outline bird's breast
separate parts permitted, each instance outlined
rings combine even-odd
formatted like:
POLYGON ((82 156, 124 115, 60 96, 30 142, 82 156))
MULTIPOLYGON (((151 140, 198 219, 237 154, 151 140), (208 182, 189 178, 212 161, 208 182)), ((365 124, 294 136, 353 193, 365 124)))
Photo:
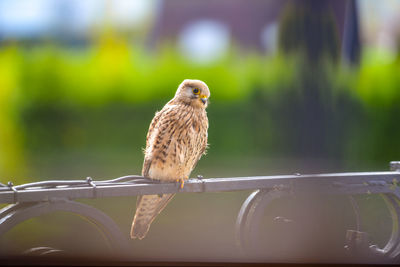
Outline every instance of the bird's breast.
POLYGON ((146 156, 150 159, 151 163, 148 174, 150 178, 165 181, 174 181, 178 179, 183 179, 188 177, 193 169, 204 150, 207 143, 207 134, 208 122, 205 112, 195 112, 193 110, 181 110, 180 119, 175 120, 166 127, 158 126, 159 130, 154 132, 154 136, 150 137, 150 141, 153 141, 146 152, 146 156))

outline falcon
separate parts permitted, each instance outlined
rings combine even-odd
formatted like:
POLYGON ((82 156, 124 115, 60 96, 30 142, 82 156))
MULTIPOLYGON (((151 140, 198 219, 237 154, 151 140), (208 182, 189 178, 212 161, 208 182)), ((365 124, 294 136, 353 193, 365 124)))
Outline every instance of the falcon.
MULTIPOLYGON (((208 86, 203 81, 186 79, 179 86, 174 97, 160 111, 156 113, 151 123, 147 134, 144 161, 142 171, 144 177, 165 182, 170 182, 174 181, 180 183, 180 188, 183 188, 184 181, 188 179, 190 174, 203 154, 205 154, 207 146, 207 142, 208 120, 206 110, 210 93, 208 86)), ((137 238, 142 239, 146 236, 152 222, 155 218, 165 207, 175 194, 163 194, 159 195, 142 195, 137 198, 136 211, 132 224, 130 236, 133 239, 137 238)))

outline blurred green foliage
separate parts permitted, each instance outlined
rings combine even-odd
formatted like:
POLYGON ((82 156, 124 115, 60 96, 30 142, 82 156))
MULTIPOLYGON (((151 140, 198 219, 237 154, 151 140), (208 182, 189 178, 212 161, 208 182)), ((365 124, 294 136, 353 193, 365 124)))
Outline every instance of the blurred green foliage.
POLYGON ((30 180, 82 177, 90 175, 105 177, 134 173, 140 173, 145 136, 152 117, 174 94, 177 86, 185 78, 203 79, 211 88, 211 104, 208 110, 210 123, 209 136, 210 148, 207 156, 199 165, 210 169, 210 175, 234 175, 234 169, 253 169, 252 160, 244 166, 246 159, 258 158, 260 166, 265 165, 267 159, 325 159, 339 162, 339 169, 351 169, 366 161, 371 169, 377 166, 385 167, 389 161, 400 159, 400 142, 397 136, 400 126, 398 122, 400 93, 400 62, 396 61, 389 64, 382 64, 373 60, 364 60, 359 70, 349 69, 329 60, 321 60, 310 69, 307 59, 295 53, 286 54, 280 53, 274 57, 257 54, 243 54, 233 49, 222 59, 210 65, 196 65, 181 57, 179 53, 167 45, 160 51, 152 53, 140 47, 130 46, 129 42, 116 36, 106 35, 87 48, 74 50, 63 48, 52 44, 28 49, 13 45, 3 46, 0 50, 0 126, 0 175, 2 183, 12 179, 20 183, 30 180))

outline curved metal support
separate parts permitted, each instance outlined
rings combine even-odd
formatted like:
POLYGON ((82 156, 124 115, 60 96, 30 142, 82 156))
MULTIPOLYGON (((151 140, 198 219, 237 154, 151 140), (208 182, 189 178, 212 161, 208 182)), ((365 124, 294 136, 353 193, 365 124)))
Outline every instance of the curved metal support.
MULTIPOLYGON (((248 255, 259 252, 260 245, 259 237, 260 239, 259 231, 265 209, 272 201, 285 196, 289 196, 289 192, 280 190, 256 190, 245 200, 239 212, 236 223, 236 241, 239 248, 248 255)), ((386 245, 381 249, 374 245, 369 245, 368 239, 366 242, 356 243, 360 245, 366 244, 365 248, 360 248, 362 253, 362 257, 380 256, 385 258, 391 262, 396 261, 400 258, 400 198, 398 192, 396 191, 391 193, 381 194, 389 210, 392 221, 392 228, 391 235, 386 245)), ((356 217, 357 233, 357 238, 367 238, 367 233, 360 232, 362 229, 360 211, 357 203, 353 196, 349 195, 348 197, 352 206, 356 217)))
POLYGON ((375 245, 368 245, 369 240, 366 233, 360 231, 360 218, 358 206, 355 200, 352 196, 349 196, 354 211, 356 215, 357 221, 357 231, 348 230, 349 238, 353 239, 354 238, 358 239, 362 238, 366 238, 368 240, 358 240, 357 244, 362 246, 366 244, 366 247, 361 248, 364 256, 368 256, 368 252, 372 252, 372 255, 380 256, 392 261, 400 256, 400 197, 395 193, 391 193, 381 194, 381 196, 385 202, 389 210, 392 222, 392 229, 390 237, 386 245, 382 249, 375 245), (355 234, 356 236, 352 236, 355 234))
POLYGON ((47 256, 52 255, 50 256, 59 255, 63 255, 65 252, 63 250, 55 249, 51 247, 35 247, 25 251, 22 253, 23 255, 32 256, 47 256))
POLYGON ((115 253, 121 256, 126 255, 129 251, 129 244, 127 239, 121 232, 118 226, 111 218, 101 211, 88 205, 81 203, 64 199, 58 201, 22 203, 12 204, 0 210, 0 236, 2 235, 20 223, 34 217, 57 211, 63 211, 77 214, 85 218, 96 227, 106 240, 115 253))
POLYGON ((394 194, 383 194, 382 197, 385 201, 385 202, 388 207, 392 220, 392 230, 390 238, 388 242, 383 249, 380 249, 375 246, 371 247, 374 251, 384 255, 390 259, 396 259, 400 254, 400 232, 399 228, 400 224, 400 199, 394 194))
POLYGON ((274 200, 289 194, 287 191, 277 190, 256 190, 246 199, 241 208, 238 215, 235 228, 236 232, 236 242, 240 249, 244 252, 253 252, 258 251, 259 245, 258 247, 259 232, 260 224, 266 207, 274 200))

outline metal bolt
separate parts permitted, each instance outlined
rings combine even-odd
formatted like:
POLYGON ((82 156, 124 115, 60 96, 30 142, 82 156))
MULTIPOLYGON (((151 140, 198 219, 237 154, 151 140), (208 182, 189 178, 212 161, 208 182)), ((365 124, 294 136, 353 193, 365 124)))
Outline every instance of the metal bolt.
POLYGON ((273 220, 277 222, 290 223, 294 221, 290 219, 288 219, 286 218, 281 216, 278 216, 273 219, 273 220))
POLYGON ((350 252, 357 254, 364 254, 368 252, 369 250, 369 235, 368 233, 354 230, 347 230, 346 235, 346 240, 345 249, 350 252))
POLYGON ((390 170, 393 171, 400 171, 400 161, 391 161, 390 164, 390 170))
POLYGON ((96 198, 97 198, 97 189, 96 191, 97 187, 96 184, 93 183, 93 179, 91 177, 87 177, 86 180, 87 183, 91 186, 92 186, 93 190, 93 197, 96 198))

